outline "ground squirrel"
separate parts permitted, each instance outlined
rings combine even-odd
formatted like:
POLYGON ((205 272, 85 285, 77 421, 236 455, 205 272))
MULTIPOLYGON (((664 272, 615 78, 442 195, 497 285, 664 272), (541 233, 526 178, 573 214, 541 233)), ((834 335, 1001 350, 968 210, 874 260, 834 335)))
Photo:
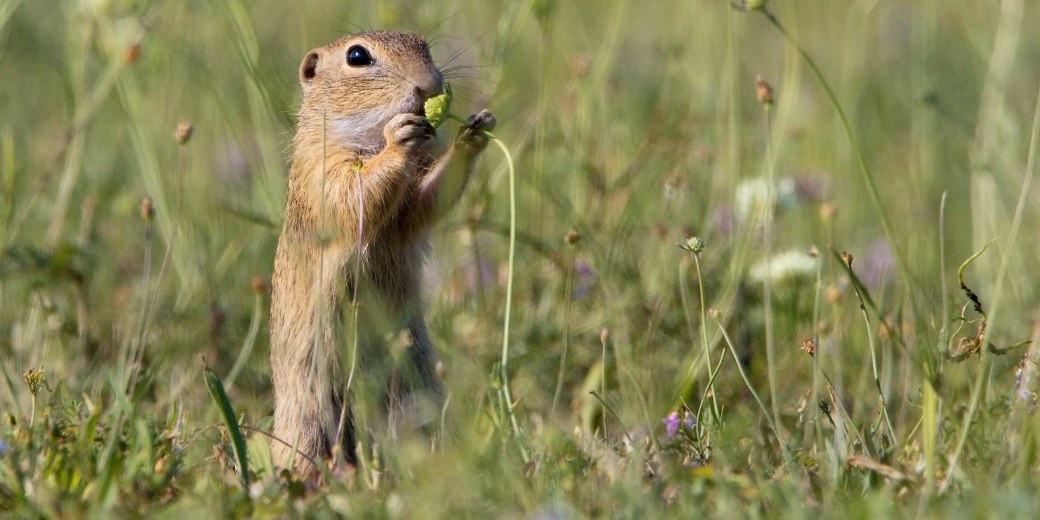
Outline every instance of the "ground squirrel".
MULTIPOLYGON (((424 115, 424 101, 442 92, 443 76, 433 62, 426 42, 417 35, 387 32, 368 32, 346 36, 306 54, 299 71, 303 94, 293 146, 284 223, 277 248, 272 279, 271 328, 271 359, 275 397, 274 430, 273 454, 278 465, 291 460, 295 470, 306 471, 312 462, 327 460, 339 444, 347 461, 354 463, 354 435, 345 388, 347 376, 340 310, 356 297, 361 303, 360 333, 361 341, 378 340, 395 331, 407 330, 411 340, 406 356, 410 382, 438 395, 441 388, 434 372, 433 351, 421 309, 420 274, 428 241, 426 233, 440 211, 456 202, 495 121, 488 110, 471 117, 445 153, 437 158, 432 150, 435 131, 424 115)), ((391 413, 401 402, 398 366, 391 376, 388 403, 391 413)))

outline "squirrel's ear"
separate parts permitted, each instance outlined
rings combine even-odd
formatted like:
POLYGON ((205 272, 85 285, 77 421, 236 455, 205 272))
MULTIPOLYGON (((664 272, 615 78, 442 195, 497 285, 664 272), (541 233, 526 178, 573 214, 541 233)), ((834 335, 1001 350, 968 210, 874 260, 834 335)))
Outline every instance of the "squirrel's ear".
POLYGON ((306 55, 301 63, 299 72, 301 84, 305 87, 309 86, 316 75, 319 61, 319 49, 314 49, 306 55))

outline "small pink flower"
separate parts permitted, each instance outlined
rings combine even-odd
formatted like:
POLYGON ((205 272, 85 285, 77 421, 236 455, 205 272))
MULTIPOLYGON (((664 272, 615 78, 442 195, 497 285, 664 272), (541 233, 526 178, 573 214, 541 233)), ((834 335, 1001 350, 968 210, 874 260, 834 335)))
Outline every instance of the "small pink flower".
POLYGON ((675 436, 681 428, 686 431, 692 431, 697 424, 697 419, 695 415, 687 410, 683 409, 681 412, 676 410, 660 421, 666 426, 666 437, 671 438, 675 436))
POLYGON ((669 438, 675 436, 679 429, 681 422, 680 417, 678 412, 673 412, 661 421, 666 427, 666 436, 669 438))

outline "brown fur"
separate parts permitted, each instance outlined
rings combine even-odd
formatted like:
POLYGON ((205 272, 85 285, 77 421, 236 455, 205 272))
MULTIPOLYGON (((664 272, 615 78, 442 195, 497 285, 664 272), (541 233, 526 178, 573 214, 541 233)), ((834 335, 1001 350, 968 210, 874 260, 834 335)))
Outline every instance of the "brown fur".
MULTIPOLYGON (((423 40, 415 35, 383 32, 349 35, 307 54, 299 67, 303 96, 293 147, 285 217, 272 274, 271 358, 275 396, 274 435, 283 442, 272 443, 276 464, 291 462, 296 470, 307 471, 311 462, 329 459, 338 444, 348 462, 354 463, 353 426, 345 396, 346 374, 339 341, 340 303, 346 298, 358 298, 365 309, 360 325, 365 337, 381 337, 382 333, 407 328, 411 338, 409 359, 421 386, 438 393, 440 388, 433 369, 433 351, 421 311, 420 274, 427 244, 426 233, 440 209, 457 200, 478 155, 488 142, 481 130, 490 129, 495 122, 489 111, 473 117, 446 153, 436 159, 429 148, 435 131, 421 114, 424 100, 441 92, 442 79, 423 40), (349 48, 360 44, 374 59, 368 66, 350 66, 345 59, 349 48)), ((400 400, 391 387, 390 411, 400 400)))

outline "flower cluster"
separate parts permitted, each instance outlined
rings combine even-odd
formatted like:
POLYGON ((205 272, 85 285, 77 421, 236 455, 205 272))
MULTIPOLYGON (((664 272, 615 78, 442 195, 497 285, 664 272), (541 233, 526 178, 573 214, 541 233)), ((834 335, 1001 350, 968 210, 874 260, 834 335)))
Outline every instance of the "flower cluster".
POLYGON ((42 367, 38 370, 30 367, 25 371, 23 375, 25 382, 28 387, 30 392, 34 397, 39 393, 40 389, 45 387, 49 388, 44 378, 44 370, 42 367))
POLYGON ((451 105, 453 97, 450 85, 446 84, 443 94, 427 99, 424 105, 425 114, 427 119, 434 128, 439 126, 452 115, 451 110, 451 105))

